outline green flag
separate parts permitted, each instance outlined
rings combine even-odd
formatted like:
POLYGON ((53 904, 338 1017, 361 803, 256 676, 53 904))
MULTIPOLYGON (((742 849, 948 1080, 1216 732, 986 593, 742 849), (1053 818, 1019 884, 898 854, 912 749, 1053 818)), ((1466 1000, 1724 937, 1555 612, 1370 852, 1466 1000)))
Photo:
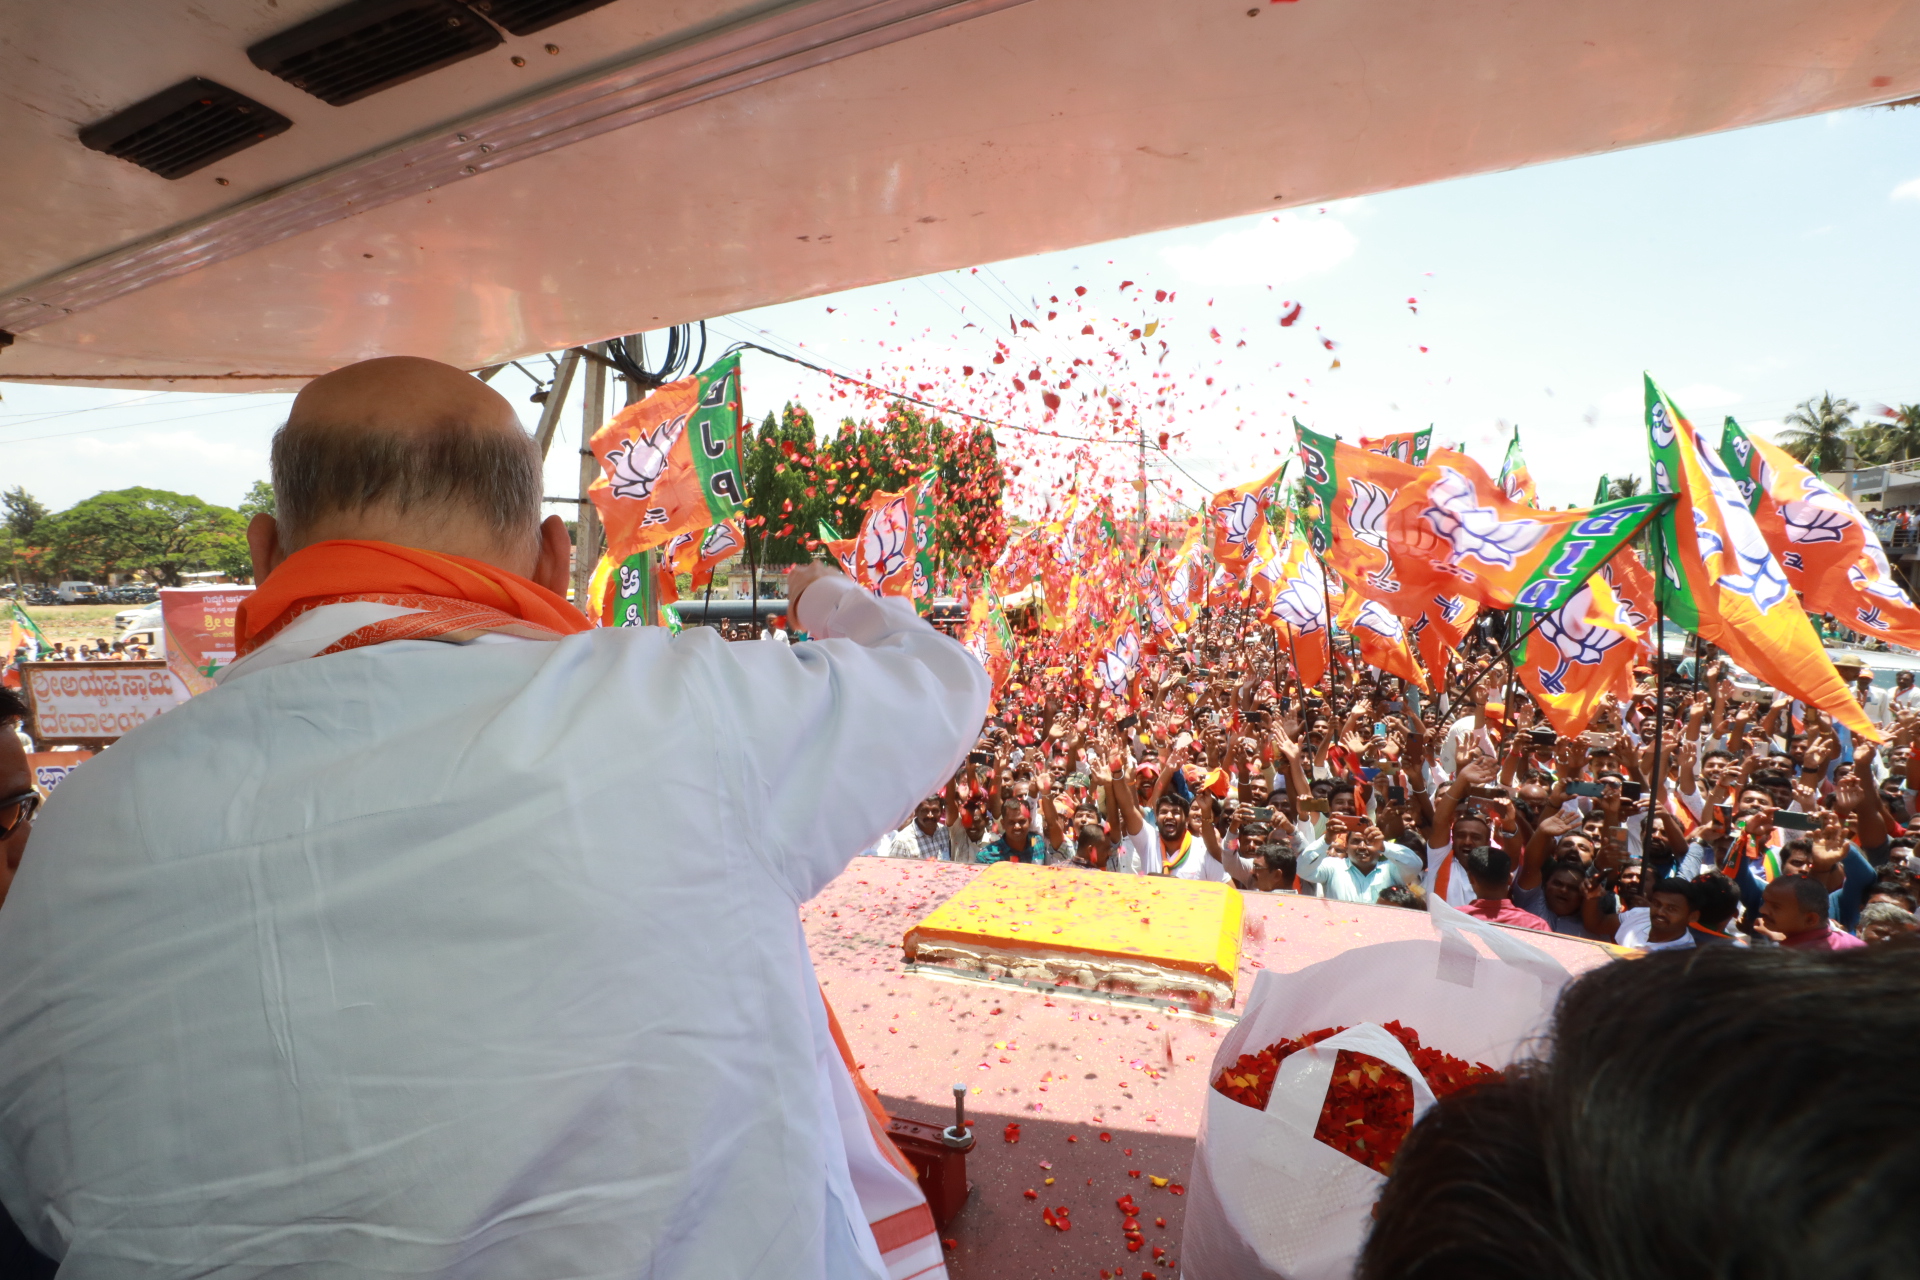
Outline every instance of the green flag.
POLYGON ((1593 501, 1595 505, 1608 500, 1612 483, 1609 475, 1603 473, 1599 478, 1593 501))
POLYGON ((32 635, 41 651, 45 651, 51 647, 44 635, 19 603, 15 601, 12 605, 12 619, 15 624, 32 635))
POLYGON ((1757 511, 1763 494, 1753 477, 1752 447, 1748 436, 1731 416, 1726 416, 1718 453, 1738 485, 1750 511, 1757 511))
MULTIPOLYGON (((1674 507, 1670 508, 1654 520, 1650 532, 1658 604, 1667 621, 1690 633, 1701 631, 1701 617, 1686 577, 1674 555, 1674 548, 1680 545, 1674 507)), ((1683 471, 1675 425, 1685 417, 1648 376, 1643 374, 1649 449, 1651 486, 1657 494, 1678 494, 1683 471)), ((1689 540, 1695 536, 1691 527, 1684 532, 1689 540)))

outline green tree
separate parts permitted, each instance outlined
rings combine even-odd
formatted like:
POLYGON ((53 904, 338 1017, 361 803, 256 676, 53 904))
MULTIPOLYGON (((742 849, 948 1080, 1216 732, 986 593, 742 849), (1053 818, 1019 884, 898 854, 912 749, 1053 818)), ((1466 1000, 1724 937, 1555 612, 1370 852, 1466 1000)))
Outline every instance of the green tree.
POLYGON ((804 407, 788 403, 777 420, 771 411, 747 442, 743 460, 748 501, 744 534, 752 562, 763 565, 789 565, 810 562, 818 524, 829 506, 821 491, 823 477, 817 475, 816 439, 813 419, 804 407))
POLYGON ((249 518, 256 514, 277 515, 276 499, 271 483, 264 480, 256 480, 252 485, 247 495, 239 505, 238 510, 240 514, 249 518))
POLYGON ((4 519, 7 531, 24 544, 31 543, 37 528, 51 514, 48 508, 25 490, 23 486, 17 485, 0 495, 0 508, 4 508, 4 519))
POLYGON ((1842 470, 1846 465, 1849 441, 1855 437, 1857 429, 1852 416, 1860 407, 1854 402, 1824 392, 1822 398, 1805 401, 1784 417, 1783 422, 1788 429, 1780 438, 1781 448, 1816 472, 1842 470))
POLYGON ((1883 424, 1874 424, 1862 430, 1862 452, 1875 462, 1894 462, 1920 457, 1920 404, 1905 404, 1893 408, 1891 421, 1883 424))
POLYGON ((50 559, 60 572, 90 576, 143 571, 160 584, 179 585, 181 573, 213 567, 237 576, 250 576, 251 567, 245 553, 245 518, 232 509, 211 504, 194 496, 141 487, 99 493, 45 522, 50 559))
POLYGON ((1641 492, 1644 482, 1643 477, 1636 474, 1612 478, 1607 496, 1611 499, 1620 499, 1636 496, 1641 492))
POLYGON ((742 450, 749 498, 746 526, 748 545, 759 564, 804 563, 818 548, 820 523, 849 538, 858 531, 873 493, 907 489, 931 469, 939 473, 938 514, 934 531, 937 567, 961 573, 983 568, 997 556, 1007 537, 1001 502, 1004 477, 992 432, 984 428, 954 429, 908 405, 895 403, 877 423, 845 420, 837 434, 821 442, 812 416, 803 406, 788 404, 777 419, 770 413, 742 450))

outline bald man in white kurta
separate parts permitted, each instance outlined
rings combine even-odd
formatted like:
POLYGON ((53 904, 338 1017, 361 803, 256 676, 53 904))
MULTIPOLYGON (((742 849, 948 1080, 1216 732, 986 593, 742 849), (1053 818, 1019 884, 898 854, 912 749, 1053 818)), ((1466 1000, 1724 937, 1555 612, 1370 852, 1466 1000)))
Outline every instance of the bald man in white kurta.
POLYGON ((830 1038, 796 907, 948 780, 981 726, 989 684, 978 662, 911 612, 830 575, 811 584, 796 608, 808 645, 725 644, 713 631, 598 630, 557 639, 400 640, 321 655, 373 605, 338 603, 306 614, 228 672, 220 687, 141 727, 61 785, 0 920, 0 1198, 39 1249, 63 1260, 61 1280, 154 1276, 862 1277, 888 1274, 856 1197, 858 1105, 830 1038))

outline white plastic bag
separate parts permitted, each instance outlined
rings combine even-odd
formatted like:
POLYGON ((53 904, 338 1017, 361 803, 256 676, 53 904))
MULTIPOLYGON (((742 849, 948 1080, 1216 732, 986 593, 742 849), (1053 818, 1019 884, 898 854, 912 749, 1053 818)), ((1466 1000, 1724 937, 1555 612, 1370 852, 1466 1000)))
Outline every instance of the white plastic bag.
POLYGON ((1435 939, 1361 946, 1292 974, 1260 973, 1240 1024, 1224 1037, 1208 1075, 1207 1100, 1194 1159, 1182 1250, 1184 1280, 1347 1280, 1364 1239, 1384 1176, 1312 1138, 1337 1052, 1341 1047, 1369 1054, 1400 1069, 1413 1082, 1416 1121, 1434 1099, 1401 1044, 1378 1025, 1396 1020, 1419 1034, 1422 1044, 1476 1062, 1505 1067, 1544 1026, 1569 973, 1558 961, 1516 935, 1429 899, 1435 939), (1210 1083, 1242 1055, 1329 1025, 1350 1028, 1282 1062, 1266 1112, 1256 1111, 1213 1090, 1210 1083), (1496 958, 1483 957, 1467 937, 1482 939, 1496 958))

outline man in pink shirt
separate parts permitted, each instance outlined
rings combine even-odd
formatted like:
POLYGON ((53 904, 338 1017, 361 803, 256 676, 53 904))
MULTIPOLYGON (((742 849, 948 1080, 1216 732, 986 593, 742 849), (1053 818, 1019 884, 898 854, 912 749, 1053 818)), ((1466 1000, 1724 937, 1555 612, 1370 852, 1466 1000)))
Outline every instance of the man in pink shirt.
POLYGON ((1474 893, 1474 900, 1462 909, 1468 914, 1495 923, 1542 931, 1551 932, 1550 926, 1538 916, 1513 904, 1508 897, 1512 878, 1511 860, 1505 851, 1489 845, 1479 845, 1457 854, 1458 863, 1466 872, 1474 893))
POLYGON ((1764 891, 1761 910, 1762 921, 1768 929, 1783 936, 1780 945, 1793 949, 1836 951, 1863 948, 1866 944, 1853 935, 1834 929, 1829 920, 1830 890, 1823 884, 1803 875, 1787 875, 1774 880, 1764 891))

